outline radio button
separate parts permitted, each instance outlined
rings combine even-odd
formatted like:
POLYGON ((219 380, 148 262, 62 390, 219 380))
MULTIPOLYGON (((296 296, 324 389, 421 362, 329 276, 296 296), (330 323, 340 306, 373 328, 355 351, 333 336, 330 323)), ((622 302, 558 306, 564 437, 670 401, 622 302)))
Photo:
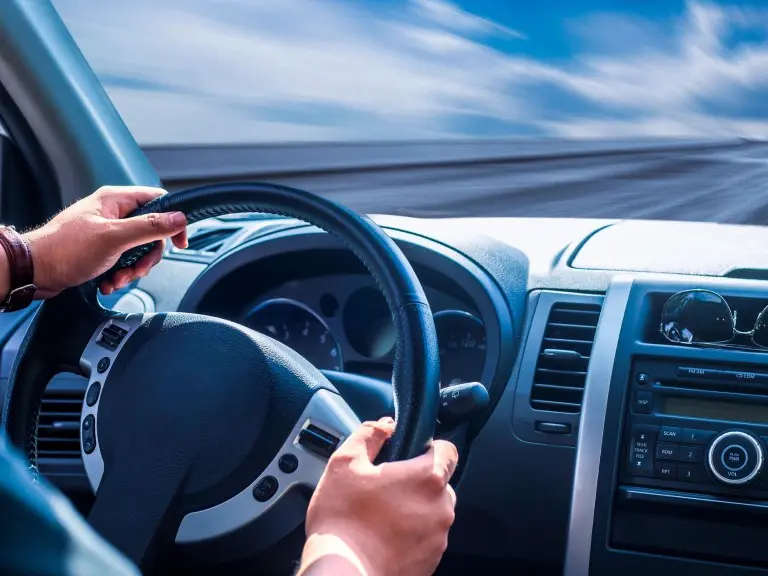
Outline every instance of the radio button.
POLYGON ((682 434, 682 429, 678 427, 662 426, 660 432, 658 439, 659 441, 668 442, 679 442, 682 434))
POLYGON ((657 478, 669 480, 676 480, 678 473, 678 468, 676 463, 657 462, 655 466, 655 475, 657 478))
POLYGON ((677 479, 684 482, 688 482, 702 484, 710 483, 709 477, 703 467, 683 464, 678 464, 678 472, 677 479))
POLYGON ((645 426, 635 426, 632 428, 631 439, 629 448, 628 471, 631 475, 638 476, 653 476, 654 472, 654 465, 655 441, 658 431, 658 427, 649 425, 645 426))
POLYGON ((673 461, 678 459, 678 446, 674 444, 658 443, 656 450, 656 459, 661 460, 673 460, 673 461))
POLYGON ((725 484, 740 485, 752 481, 760 472, 763 465, 763 448, 759 441, 746 432, 740 431, 730 431, 722 434, 713 442, 708 451, 707 462, 709 467, 716 479, 725 484))
POLYGON ((763 384, 768 383, 768 374, 748 371, 736 371, 722 370, 721 375, 722 379, 733 382, 737 382, 763 384))
POLYGON ((680 446, 678 453, 678 461, 689 463, 701 463, 704 459, 703 449, 698 446, 680 446))
POLYGON ((678 377, 685 378, 707 378, 705 379, 719 378, 722 371, 715 369, 691 367, 686 367, 680 366, 677 370, 678 377))
POLYGON ((640 414, 650 414, 653 409, 653 394, 648 391, 639 391, 635 393, 634 404, 634 412, 640 414))
POLYGON ((680 439, 681 442, 700 445, 706 445, 716 435, 716 431, 693 429, 683 429, 680 439))

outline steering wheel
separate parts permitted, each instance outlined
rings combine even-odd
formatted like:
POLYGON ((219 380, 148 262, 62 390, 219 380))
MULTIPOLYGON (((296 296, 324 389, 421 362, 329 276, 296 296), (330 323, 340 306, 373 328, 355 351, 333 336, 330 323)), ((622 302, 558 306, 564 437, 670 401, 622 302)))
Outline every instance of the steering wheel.
MULTIPOLYGON (((27 453, 36 471, 36 436, 40 402, 49 379, 61 371, 75 372, 90 378, 80 420, 81 454, 95 500, 88 519, 95 529, 146 571, 152 569, 157 554, 173 541, 230 556, 244 553, 238 546, 247 541, 245 553, 264 549, 300 525, 307 506, 306 490, 315 487, 334 448, 361 423, 327 379, 300 355, 275 340, 232 322, 188 313, 120 314, 99 305, 95 281, 66 291, 40 305, 25 336, 9 380, 1 419, 12 441, 27 453)), ((262 183, 234 183, 206 186, 166 195, 145 205, 132 215, 182 210, 190 223, 225 214, 254 211, 290 216, 311 223, 337 237, 358 256, 378 284, 390 308, 397 336, 393 375, 396 429, 381 458, 388 460, 408 459, 424 452, 434 434, 439 390, 439 357, 431 311, 416 274, 397 246, 374 222, 340 205, 302 190, 262 183)), ((129 266, 152 247, 143 245, 124 254, 115 268, 129 266)))

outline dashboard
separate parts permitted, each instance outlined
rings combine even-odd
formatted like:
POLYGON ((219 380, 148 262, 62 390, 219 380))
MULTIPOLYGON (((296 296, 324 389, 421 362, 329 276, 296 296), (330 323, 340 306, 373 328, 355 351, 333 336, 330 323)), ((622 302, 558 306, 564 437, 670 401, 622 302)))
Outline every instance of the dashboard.
MULTIPOLYGON (((358 275, 326 275, 287 282, 247 302, 230 301, 231 309, 224 317, 252 328, 293 348, 319 369, 350 372, 390 381, 391 377, 396 334, 386 302, 370 277, 358 275)), ((482 380, 486 357, 487 341, 485 326, 477 311, 458 299, 439 290, 427 287, 426 291, 432 308, 440 349, 442 385, 482 380)))
MULTIPOLYGON (((486 574, 500 571, 536 574, 753 574, 768 570, 768 556, 762 543, 768 535, 768 354, 748 339, 728 346, 693 346, 671 341, 658 333, 665 301, 682 290, 706 290, 720 293, 737 315, 737 330, 748 333, 768 301, 768 232, 761 228, 686 223, 682 242, 666 241, 681 223, 502 218, 427 220, 378 215, 375 219, 401 247, 424 286, 434 316, 441 358, 441 384, 480 381, 491 396, 488 408, 452 434, 462 456, 455 483, 458 498, 456 522, 450 536, 448 557, 486 574)), ((153 273, 105 303, 128 311, 180 311, 207 314, 247 325, 297 350, 319 368, 390 382, 394 333, 384 300, 361 264, 331 237, 313 227, 291 220, 242 215, 205 221, 190 229, 191 250, 170 249, 153 273)), ((88 490, 78 458, 77 412, 85 387, 74 375, 52 379, 42 407, 39 430, 40 469, 87 512, 88 490)), ((0 391, 7 378, 30 316, 28 312, 0 316, 3 351, 0 367, 0 391)))

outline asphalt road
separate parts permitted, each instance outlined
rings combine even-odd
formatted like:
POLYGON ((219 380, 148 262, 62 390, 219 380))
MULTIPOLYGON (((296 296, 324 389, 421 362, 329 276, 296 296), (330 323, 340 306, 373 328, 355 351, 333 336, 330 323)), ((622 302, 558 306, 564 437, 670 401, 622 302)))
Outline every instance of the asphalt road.
POLYGON ((255 174, 258 178, 311 190, 342 202, 360 212, 394 214, 423 217, 498 216, 616 218, 705 221, 762 225, 768 223, 768 144, 752 143, 713 149, 665 149, 655 152, 607 154, 603 151, 574 157, 568 154, 553 158, 505 158, 425 164, 306 171, 297 173, 255 174))

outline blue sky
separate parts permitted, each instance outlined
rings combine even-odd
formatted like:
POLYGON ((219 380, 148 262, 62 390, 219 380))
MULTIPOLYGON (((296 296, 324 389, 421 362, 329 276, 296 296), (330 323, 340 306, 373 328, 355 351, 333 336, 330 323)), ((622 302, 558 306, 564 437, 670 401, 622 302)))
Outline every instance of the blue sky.
POLYGON ((578 138, 768 136, 768 3, 759 1, 597 0, 146 0, 95 3, 91 0, 53 0, 134 135, 142 144, 416 139, 482 137, 555 137, 578 138))

